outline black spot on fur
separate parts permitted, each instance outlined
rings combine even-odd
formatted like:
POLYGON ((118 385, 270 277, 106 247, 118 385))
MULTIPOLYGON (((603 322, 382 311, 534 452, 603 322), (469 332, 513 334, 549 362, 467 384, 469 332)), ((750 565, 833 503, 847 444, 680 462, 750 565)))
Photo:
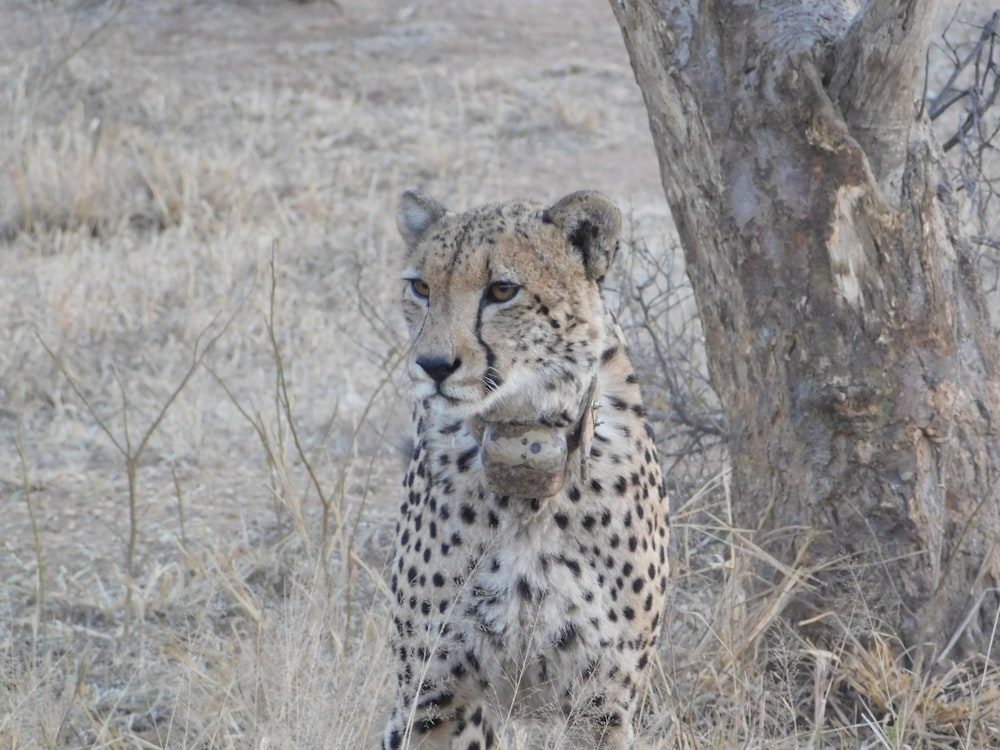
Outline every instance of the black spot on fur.
POLYGON ((616 410, 620 411, 624 411, 628 409, 628 404, 623 400, 619 398, 613 396, 608 398, 608 404, 616 410))
POLYGON ((574 577, 579 577, 581 573, 581 568, 578 561, 570 559, 564 556, 560 556, 559 560, 573 573, 574 577))
POLYGON ((615 712, 599 715, 597 718, 597 723, 602 726, 609 727, 614 727, 621 726, 622 721, 620 713, 615 712))
POLYGON ((531 602, 533 599, 533 594, 529 583, 524 577, 520 577, 518 583, 517 589, 520 597, 527 602, 531 602))
POLYGON ((480 662, 475 653, 471 650, 467 650, 465 653, 466 660, 475 672, 481 671, 481 666, 480 662))
POLYGON ((466 472, 469 468, 472 461, 479 454, 479 446, 477 445, 467 450, 458 456, 456 463, 456 466, 459 472, 466 472))
POLYGON ((562 631, 556 644, 559 649, 564 650, 568 649, 578 638, 578 634, 576 626, 572 623, 569 623, 562 631))

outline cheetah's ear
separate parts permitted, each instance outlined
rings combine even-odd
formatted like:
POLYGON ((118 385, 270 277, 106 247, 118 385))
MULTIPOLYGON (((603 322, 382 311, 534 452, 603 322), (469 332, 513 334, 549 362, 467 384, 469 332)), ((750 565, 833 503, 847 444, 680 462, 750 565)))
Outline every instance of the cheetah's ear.
POLYGON ((403 193, 399 201, 396 217, 398 229, 407 246, 411 248, 417 245, 427 230, 443 216, 447 211, 442 205, 429 196, 417 191, 410 190, 403 193))
POLYGON ((566 196, 544 212, 543 221, 553 223, 562 229, 570 245, 581 254, 589 278, 600 283, 610 268, 617 250, 621 223, 620 211, 606 195, 592 191, 581 191, 566 196))

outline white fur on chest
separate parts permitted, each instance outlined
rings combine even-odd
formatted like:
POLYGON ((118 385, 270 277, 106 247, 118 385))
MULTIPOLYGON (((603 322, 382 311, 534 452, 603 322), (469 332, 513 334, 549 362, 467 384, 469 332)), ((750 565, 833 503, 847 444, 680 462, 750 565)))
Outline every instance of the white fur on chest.
MULTIPOLYGON (((453 605, 447 618, 453 634, 461 633, 462 647, 474 652, 501 703, 515 692, 526 696, 525 690, 544 680, 538 679, 540 659, 547 660, 549 674, 567 678, 580 675, 586 665, 577 663, 583 654, 596 654, 609 644, 587 619, 612 606, 604 579, 607 574, 594 532, 585 530, 579 520, 588 514, 598 519, 609 512, 586 494, 573 503, 566 493, 577 482, 567 481, 567 488, 547 499, 509 497, 503 502, 487 490, 480 457, 474 457, 464 473, 446 472, 452 490, 445 501, 437 492, 437 510, 433 513, 445 534, 458 533, 462 544, 448 555, 447 564, 453 605), (471 524, 462 521, 462 505, 470 507, 477 517, 471 524), (562 529, 555 518, 561 512, 570 519, 562 529), (447 517, 446 525, 441 525, 442 503, 447 517)), ((429 464, 434 465, 439 450, 451 456, 476 448, 475 439, 464 429, 455 434, 436 438, 428 447, 429 464)), ((545 691, 562 691, 571 686, 550 678, 545 691)), ((602 534, 620 527, 620 518, 614 518, 602 534)), ((571 479, 578 480, 577 471, 571 471, 571 479)))

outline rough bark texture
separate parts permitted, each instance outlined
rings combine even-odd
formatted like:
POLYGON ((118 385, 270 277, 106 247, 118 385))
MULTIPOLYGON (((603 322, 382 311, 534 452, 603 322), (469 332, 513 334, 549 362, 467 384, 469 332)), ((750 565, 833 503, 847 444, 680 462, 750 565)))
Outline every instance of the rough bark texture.
POLYGON ((918 106, 934 5, 928 0, 881 0, 860 9, 846 0, 758 1, 612 0, 649 115, 666 194, 679 232, 706 333, 710 372, 729 421, 738 525, 757 530, 756 541, 783 562, 824 566, 814 596, 801 598, 789 612, 793 620, 818 615, 851 628, 890 628, 915 658, 949 659, 987 649, 1000 603, 1000 505, 998 501, 1000 390, 997 351, 972 257, 956 222, 953 200, 936 146, 918 106))

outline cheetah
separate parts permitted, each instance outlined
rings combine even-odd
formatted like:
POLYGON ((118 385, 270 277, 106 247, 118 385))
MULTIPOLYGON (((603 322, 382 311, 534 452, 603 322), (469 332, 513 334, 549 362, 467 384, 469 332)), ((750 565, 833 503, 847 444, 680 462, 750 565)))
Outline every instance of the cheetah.
POLYGON ((396 602, 390 635, 397 676, 397 703, 383 735, 383 750, 422 747, 480 750, 503 746, 508 720, 558 717, 579 734, 581 747, 634 748, 634 721, 651 655, 656 643, 667 584, 668 504, 652 435, 622 332, 600 291, 618 248, 621 215, 612 201, 598 192, 575 192, 549 207, 512 201, 455 214, 424 194, 409 191, 401 196, 396 220, 407 250, 402 306, 413 343, 406 367, 415 391, 415 448, 404 484, 391 586, 396 602))

